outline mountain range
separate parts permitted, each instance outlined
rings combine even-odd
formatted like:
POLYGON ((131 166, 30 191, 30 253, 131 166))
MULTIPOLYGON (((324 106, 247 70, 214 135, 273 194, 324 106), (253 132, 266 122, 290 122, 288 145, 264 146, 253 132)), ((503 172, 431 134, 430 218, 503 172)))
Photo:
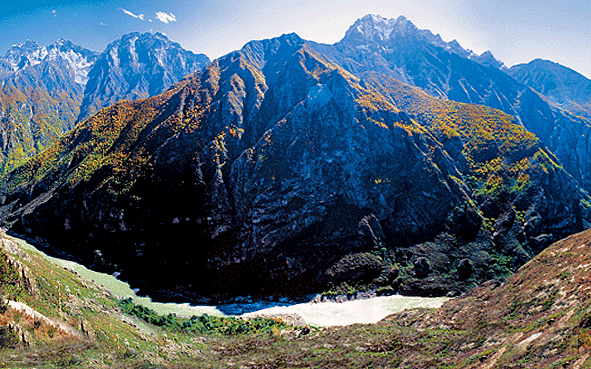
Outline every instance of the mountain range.
POLYGON ((45 48, 32 41, 13 46, 0 61, 0 108, 1 120, 0 127, 2 150, 0 158, 0 173, 4 174, 30 156, 43 150, 60 136, 73 128, 76 123, 99 109, 122 99, 135 99, 149 97, 162 92, 183 77, 199 69, 209 62, 208 58, 183 49, 160 34, 145 34, 133 33, 113 43, 101 54, 88 50, 61 39, 45 48))
MULTIPOLYGON (((424 295, 457 294, 491 278, 503 278, 554 241, 588 227, 591 220, 591 199, 587 192, 588 136, 576 136, 590 127, 587 119, 564 111, 506 73, 506 68, 488 53, 479 56, 416 27, 404 18, 390 20, 368 15, 352 26, 339 44, 324 45, 306 41, 293 34, 246 44, 242 49, 219 58, 152 99, 119 102, 81 122, 52 146, 3 177, 0 218, 11 231, 39 238, 99 269, 116 270, 153 296, 212 301, 243 293, 293 295, 319 291, 338 293, 356 288, 424 295)), ((124 85, 120 91, 146 93, 145 68, 115 68, 118 60, 129 60, 126 39, 141 40, 140 35, 131 35, 107 50, 124 50, 118 59, 102 55, 94 65, 103 67, 108 59, 116 77, 138 73, 137 84, 122 83, 130 78, 102 78, 109 85, 124 85)), ((85 92, 95 76, 92 68, 85 92)))
POLYGON ((558 157, 565 169, 581 183, 586 190, 591 190, 591 156, 589 140, 591 124, 588 115, 576 116, 570 113, 580 114, 589 103, 589 80, 577 73, 556 65, 548 69, 549 64, 534 62, 527 68, 517 66, 508 70, 488 52, 478 56, 462 47, 455 41, 446 43, 428 31, 420 30, 404 17, 388 20, 378 16, 368 15, 358 20, 348 31, 341 41, 333 45, 315 45, 319 50, 361 78, 378 73, 379 78, 390 77, 419 88, 433 96, 460 102, 486 105, 511 115, 529 131, 537 135, 558 157), (562 86, 549 87, 557 81, 562 81, 562 86), (573 109, 568 112, 560 107, 573 109), (566 95, 565 90, 573 91, 566 95))

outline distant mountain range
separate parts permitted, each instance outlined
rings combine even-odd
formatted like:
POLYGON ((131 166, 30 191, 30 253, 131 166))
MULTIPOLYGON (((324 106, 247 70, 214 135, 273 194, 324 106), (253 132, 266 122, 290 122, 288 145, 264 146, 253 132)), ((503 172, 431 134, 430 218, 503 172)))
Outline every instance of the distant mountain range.
POLYGON ((66 40, 59 40, 54 43, 46 47, 42 47, 34 41, 28 41, 22 44, 11 47, 6 54, 0 61, 0 76, 6 77, 16 73, 29 71, 29 67, 43 65, 60 64, 60 62, 65 62, 70 70, 72 70, 75 76, 75 82, 84 85, 88 79, 87 76, 90 69, 98 54, 76 45, 66 40))
POLYGON ((151 34, 130 33, 112 43, 100 54, 89 73, 78 121, 84 120, 102 108, 113 104, 122 99, 133 100, 154 96, 162 92, 186 76, 202 68, 210 62, 209 58, 203 54, 196 54, 183 48, 160 33, 151 34))
MULTIPOLYGON (((42 238, 97 268, 118 270, 151 295, 166 298, 216 299, 239 294, 301 294, 322 290, 341 294, 356 288, 413 294, 457 294, 480 282, 508 275, 553 241, 588 227, 591 220, 591 198, 544 143, 554 132, 543 132, 542 140, 525 127, 575 128, 588 122, 554 106, 503 71, 469 59, 492 60, 486 55, 478 57, 425 31, 419 31, 407 19, 385 20, 371 15, 356 22, 341 42, 329 46, 306 41, 294 34, 248 43, 241 49, 216 60, 159 95, 145 100, 119 102, 88 118, 52 146, 3 177, 0 216, 4 225, 19 233, 42 238), (555 120, 538 122, 528 115, 535 103, 555 120), (514 116, 474 102, 500 105, 514 116)), ((558 147, 572 155, 586 153, 568 142, 558 147)))
POLYGON ((368 15, 358 20, 347 32, 343 40, 333 45, 316 44, 315 48, 340 64, 359 77, 380 78, 390 77, 419 88, 433 96, 466 103, 482 104, 505 112, 515 117, 516 121, 535 134, 556 154, 567 171, 577 179, 587 190, 591 190, 591 145, 589 141, 591 134, 591 121, 584 117, 574 116, 560 107, 566 108, 577 114, 584 112, 591 99, 588 88, 590 80, 555 63, 551 69, 546 62, 544 69, 549 72, 542 73, 541 62, 532 62, 532 66, 527 68, 518 66, 508 70, 487 51, 478 57, 455 42, 446 43, 429 31, 420 30, 404 17, 389 20, 378 16, 368 15), (539 95, 548 92, 547 97, 539 95))
POLYGON ((576 114, 591 118, 591 80, 571 69, 547 60, 537 59, 526 64, 521 64, 511 67, 507 72, 512 76, 522 83, 532 88, 546 97, 553 103, 563 108, 576 114))
POLYGON ((101 54, 87 50, 62 39, 44 48, 32 41, 13 46, 0 61, 0 128, 2 152, 0 156, 0 173, 5 173, 31 155, 40 152, 61 135, 73 128, 76 122, 84 119, 94 112, 121 99, 131 99, 144 98, 158 94, 185 76, 201 68, 209 62, 208 58, 183 49, 176 43, 171 42, 163 34, 143 34, 135 33, 124 36, 112 44, 101 54))

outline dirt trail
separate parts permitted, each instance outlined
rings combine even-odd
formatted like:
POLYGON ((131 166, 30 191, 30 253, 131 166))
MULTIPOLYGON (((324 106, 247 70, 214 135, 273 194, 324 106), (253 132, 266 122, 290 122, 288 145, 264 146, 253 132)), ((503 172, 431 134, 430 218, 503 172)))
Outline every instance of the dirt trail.
POLYGON ((47 317, 22 302, 10 301, 9 300, 8 305, 11 308, 29 316, 36 320, 40 320, 47 324, 68 334, 75 337, 79 338, 83 338, 82 334, 74 328, 66 323, 47 317))

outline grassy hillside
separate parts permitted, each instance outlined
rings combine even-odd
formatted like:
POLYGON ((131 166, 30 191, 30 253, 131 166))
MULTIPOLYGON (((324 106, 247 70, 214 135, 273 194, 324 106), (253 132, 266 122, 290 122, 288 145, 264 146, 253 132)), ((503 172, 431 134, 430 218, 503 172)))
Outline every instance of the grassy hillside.
POLYGON ((179 318, 173 315, 160 316, 146 308, 134 304, 128 300, 120 300, 101 287, 66 269, 51 263, 35 252, 25 250, 7 236, 2 235, 0 241, 0 279, 1 293, 5 299, 0 307, 0 366, 13 368, 30 367, 82 367, 105 368, 156 367, 175 365, 183 367, 200 367, 200 361, 210 350, 210 342, 217 342, 233 336, 246 337, 257 335, 263 337, 277 335, 282 330, 295 330, 278 320, 258 318, 247 321, 241 319, 208 317, 179 318))

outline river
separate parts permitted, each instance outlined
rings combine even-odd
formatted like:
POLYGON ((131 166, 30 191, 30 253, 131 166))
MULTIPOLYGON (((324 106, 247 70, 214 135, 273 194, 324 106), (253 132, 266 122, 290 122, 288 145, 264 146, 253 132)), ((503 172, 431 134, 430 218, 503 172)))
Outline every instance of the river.
POLYGON ((104 287, 120 298, 131 298, 137 303, 150 308, 160 314, 166 314, 173 313, 179 316, 187 316, 207 314, 215 316, 239 316, 246 317, 258 315, 277 314, 299 314, 307 324, 315 326, 326 326, 347 325, 357 323, 375 323, 393 313, 412 308, 437 308, 449 299, 441 297, 431 298, 402 296, 398 295, 378 297, 344 302, 298 303, 263 301, 259 301, 230 304, 221 306, 197 306, 186 303, 168 303, 154 302, 148 297, 138 296, 128 283, 118 280, 116 276, 98 272, 89 269, 82 265, 75 262, 49 256, 21 239, 10 237, 14 240, 23 248, 38 253, 51 262, 71 270, 86 278, 104 287))

